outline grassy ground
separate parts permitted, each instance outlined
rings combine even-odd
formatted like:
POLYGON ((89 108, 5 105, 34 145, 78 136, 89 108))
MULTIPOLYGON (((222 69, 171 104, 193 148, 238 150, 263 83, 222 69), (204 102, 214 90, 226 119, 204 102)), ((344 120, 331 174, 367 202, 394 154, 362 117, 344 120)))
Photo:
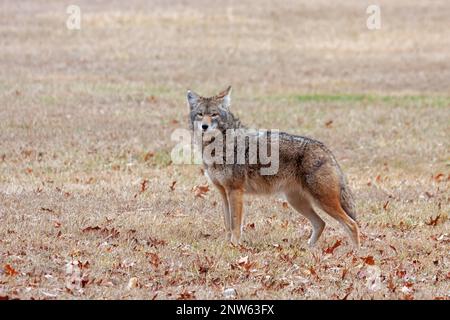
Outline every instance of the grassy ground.
POLYGON ((65 28, 66 1, 38 1, 2 2, 0 20, 0 297, 28 299, 119 298, 131 299, 222 298, 226 288, 235 298, 334 299, 417 299, 450 298, 449 224, 450 146, 450 39, 447 34, 450 5, 444 0, 426 6, 420 1, 381 1, 382 29, 370 32, 365 26, 367 2, 353 0, 339 6, 328 1, 300 2, 239 1, 217 2, 199 0, 191 1, 133 1, 129 4, 117 1, 76 1, 82 12, 82 29, 74 32, 65 28), (354 252, 343 230, 331 220, 316 248, 310 250, 306 243, 311 228, 307 221, 275 197, 246 197, 245 208, 247 213, 243 247, 235 248, 225 243, 219 195, 212 189, 199 199, 191 189, 207 182, 196 166, 171 164, 169 155, 174 143, 169 139, 173 129, 187 127, 187 108, 184 95, 188 87, 208 96, 230 85, 234 85, 233 109, 249 127, 275 128, 320 139, 332 149, 344 169, 357 198, 358 218, 362 233, 362 250, 354 252))

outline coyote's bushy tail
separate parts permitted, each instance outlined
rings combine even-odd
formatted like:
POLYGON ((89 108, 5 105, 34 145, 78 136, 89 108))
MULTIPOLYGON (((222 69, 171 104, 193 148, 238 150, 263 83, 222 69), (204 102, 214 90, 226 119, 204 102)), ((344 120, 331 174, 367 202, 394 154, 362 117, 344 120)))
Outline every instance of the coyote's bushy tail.
POLYGON ((340 198, 341 206, 347 214, 349 216, 355 221, 356 221, 356 217, 355 206, 353 195, 349 187, 345 178, 341 178, 340 198))

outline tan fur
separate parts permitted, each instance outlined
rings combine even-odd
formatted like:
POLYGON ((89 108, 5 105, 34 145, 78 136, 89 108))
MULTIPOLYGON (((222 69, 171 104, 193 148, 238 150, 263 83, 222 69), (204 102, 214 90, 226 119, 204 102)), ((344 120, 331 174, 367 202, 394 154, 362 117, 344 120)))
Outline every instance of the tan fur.
MULTIPOLYGON (((314 204, 334 218, 344 226, 356 246, 360 247, 359 229, 355 220, 355 216, 353 197, 341 170, 331 151, 320 142, 310 138, 281 133, 279 137, 279 171, 273 175, 261 175, 260 170, 264 166, 260 164, 224 164, 216 163, 204 164, 205 171, 212 182, 220 192, 224 204, 223 208, 225 225, 228 239, 236 245, 240 242, 243 224, 243 193, 266 194, 283 193, 287 200, 293 208, 302 214, 311 222, 313 229, 309 242, 311 246, 317 242, 325 226, 325 222, 319 216, 314 209, 314 204)), ((188 102, 190 109, 190 126, 194 130, 194 123, 200 123, 206 135, 210 127, 224 133, 228 129, 244 128, 238 119, 230 112, 231 86, 228 89, 213 97, 204 98, 193 92, 188 91, 188 102)), ((212 142, 207 139, 203 139, 199 142, 204 147, 212 142)))

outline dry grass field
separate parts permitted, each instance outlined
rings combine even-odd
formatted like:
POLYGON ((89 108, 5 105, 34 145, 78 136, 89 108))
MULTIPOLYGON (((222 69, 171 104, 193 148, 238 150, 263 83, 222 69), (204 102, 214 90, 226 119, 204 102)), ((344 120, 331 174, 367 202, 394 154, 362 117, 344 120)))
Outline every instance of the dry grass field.
POLYGON ((366 26, 368 1, 355 0, 343 1, 256 1, 159 0, 145 1, 26 1, 1 1, 0 7, 0 299, 432 299, 450 299, 450 36, 450 5, 449 1, 380 0, 382 28, 371 32, 366 26), (277 197, 250 196, 245 199, 246 221, 243 245, 235 248, 226 243, 219 194, 212 188, 201 197, 196 197, 193 187, 208 183, 197 165, 174 165, 170 158, 172 130, 187 127, 186 88, 191 88, 206 96, 214 94, 233 84, 233 110, 249 127, 274 128, 319 139, 329 146, 342 166, 357 199, 358 222, 362 233, 362 248, 355 252, 342 228, 331 219, 315 249, 306 245, 311 228, 307 221, 277 197), (66 7, 72 3, 81 6, 81 30, 66 29, 66 7))

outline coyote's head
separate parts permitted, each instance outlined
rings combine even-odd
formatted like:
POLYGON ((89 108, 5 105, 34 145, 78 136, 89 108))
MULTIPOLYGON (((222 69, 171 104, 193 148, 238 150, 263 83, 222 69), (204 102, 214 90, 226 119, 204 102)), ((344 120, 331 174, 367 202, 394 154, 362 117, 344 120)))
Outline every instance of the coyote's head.
POLYGON ((193 130, 197 130, 206 134, 215 131, 225 132, 228 129, 236 128, 240 126, 239 120, 230 112, 231 98, 231 85, 226 90, 212 97, 203 97, 188 89, 187 97, 190 113, 190 128, 193 130))

